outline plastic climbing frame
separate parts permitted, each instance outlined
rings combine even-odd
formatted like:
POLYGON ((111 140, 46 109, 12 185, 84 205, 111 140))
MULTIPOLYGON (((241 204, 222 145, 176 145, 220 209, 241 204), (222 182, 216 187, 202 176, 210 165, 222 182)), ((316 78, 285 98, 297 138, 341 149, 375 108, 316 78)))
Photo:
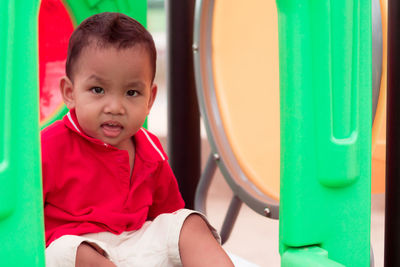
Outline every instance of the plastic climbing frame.
POLYGON ((74 27, 87 17, 93 14, 106 11, 122 12, 136 19, 146 26, 147 1, 143 0, 128 1, 124 0, 109 1, 101 0, 70 0, 66 1, 54 0, 9 0, 0 2, 0 47, 2 56, 0 58, 0 131, 0 187, 0 266, 44 266, 44 227, 43 223, 40 151, 40 127, 43 127, 60 118, 65 114, 65 108, 61 103, 61 99, 56 97, 54 92, 58 91, 58 79, 63 73, 63 65, 65 61, 68 38, 74 27))
POLYGON ((371 1, 366 0, 354 1, 341 0, 329 1, 309 1, 305 0, 289 1, 277 0, 279 33, 281 120, 281 183, 280 216, 280 248, 282 266, 370 266, 370 206, 371 116, 371 76, 371 1))

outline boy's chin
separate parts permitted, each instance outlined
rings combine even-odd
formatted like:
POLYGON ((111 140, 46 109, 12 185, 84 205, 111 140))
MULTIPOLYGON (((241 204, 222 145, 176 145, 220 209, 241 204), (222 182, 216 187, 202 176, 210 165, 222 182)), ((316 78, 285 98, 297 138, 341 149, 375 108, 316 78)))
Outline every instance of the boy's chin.
POLYGON ((127 147, 126 142, 114 140, 106 139, 108 138, 104 138, 100 140, 102 141, 102 142, 107 145, 112 146, 119 149, 123 149, 123 147, 127 147))
POLYGON ((112 146, 117 147, 118 144, 115 142, 113 142, 107 139, 101 138, 103 139, 100 139, 104 144, 112 146))

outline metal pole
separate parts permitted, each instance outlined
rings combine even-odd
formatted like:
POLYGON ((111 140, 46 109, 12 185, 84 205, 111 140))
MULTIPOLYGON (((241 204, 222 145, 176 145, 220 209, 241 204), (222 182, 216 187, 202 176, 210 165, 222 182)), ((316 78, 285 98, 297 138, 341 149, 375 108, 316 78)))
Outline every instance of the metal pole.
POLYGON ((196 190, 194 208, 198 211, 203 212, 201 213, 206 214, 206 200, 209 188, 213 179, 215 172, 217 168, 217 161, 219 157, 218 154, 211 153, 207 161, 206 166, 201 176, 196 190))
POLYGON ((194 199, 196 188, 200 175, 200 163, 201 159, 200 154, 200 118, 195 87, 192 51, 193 33, 193 24, 195 0, 167 0, 166 5, 168 20, 167 24, 168 28, 168 118, 168 150, 170 158, 170 164, 177 178, 179 186, 187 208, 194 209, 194 199))
POLYGON ((400 99, 400 81, 399 77, 400 65, 400 4, 398 0, 388 0, 388 55, 387 100, 387 116, 386 157, 386 186, 385 221, 385 241, 384 266, 388 267, 395 266, 400 266, 400 238, 399 234, 400 218, 400 151, 400 107, 399 103, 400 99))
POLYGON ((238 196, 234 195, 232 198, 227 212, 222 226, 220 234, 221 238, 221 243, 224 244, 228 239, 233 229, 233 227, 239 214, 241 207, 243 203, 238 196))

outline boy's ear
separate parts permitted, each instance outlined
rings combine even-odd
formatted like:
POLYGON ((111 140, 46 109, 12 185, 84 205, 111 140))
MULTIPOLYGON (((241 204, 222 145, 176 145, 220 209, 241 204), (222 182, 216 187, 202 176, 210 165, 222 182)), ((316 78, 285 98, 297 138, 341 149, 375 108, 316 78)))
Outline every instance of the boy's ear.
POLYGON ((61 78, 60 83, 60 90, 63 100, 69 110, 75 107, 75 104, 73 92, 73 85, 71 80, 66 76, 65 76, 61 78))
POLYGON ((156 98, 157 92, 157 84, 153 83, 150 89, 150 96, 148 104, 148 115, 154 102, 156 98))

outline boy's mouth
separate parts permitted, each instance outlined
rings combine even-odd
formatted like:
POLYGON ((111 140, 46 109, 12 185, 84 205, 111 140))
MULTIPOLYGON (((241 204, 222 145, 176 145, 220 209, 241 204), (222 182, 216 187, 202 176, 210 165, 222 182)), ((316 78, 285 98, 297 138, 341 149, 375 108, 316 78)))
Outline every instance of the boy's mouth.
POLYGON ((123 127, 120 123, 113 121, 109 121, 101 124, 101 126, 103 133, 106 137, 116 137, 120 134, 123 129, 123 127))

